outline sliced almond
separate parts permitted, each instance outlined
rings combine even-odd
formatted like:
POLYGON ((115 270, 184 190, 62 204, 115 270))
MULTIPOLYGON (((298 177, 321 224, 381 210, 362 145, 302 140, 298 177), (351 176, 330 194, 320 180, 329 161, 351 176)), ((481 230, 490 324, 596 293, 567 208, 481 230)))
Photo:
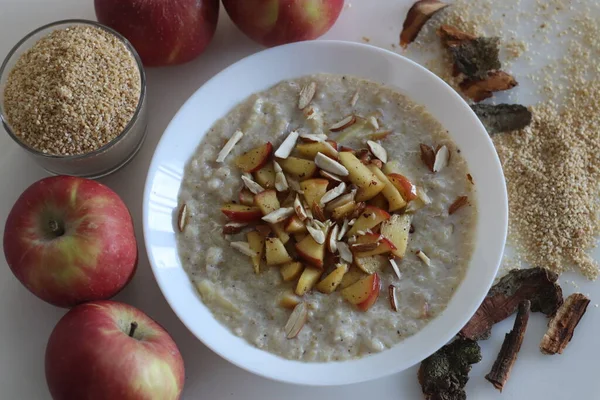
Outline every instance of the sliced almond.
POLYGON ((326 227, 326 223, 321 221, 317 219, 311 219, 309 223, 312 226, 317 229, 321 229, 322 230, 326 227))
POLYGON ((347 219, 345 219, 341 227, 337 236, 337 240, 339 241, 343 238, 350 228, 349 225, 349 220, 347 219))
POLYGON ((262 220, 269 223, 275 224, 283 221, 295 213, 294 208, 290 207, 285 207, 276 210, 262 217, 262 220))
POLYGON ((430 198, 425 190, 420 187, 417 187, 417 195, 418 197, 424 204, 429 205, 432 203, 432 199, 430 198))
POLYGON ((383 146, 376 142, 368 139, 367 144, 372 154, 382 162, 387 164, 387 152, 383 146))
POLYGON ((396 312, 398 311, 398 304, 396 292, 396 287, 393 285, 389 285, 388 288, 388 292, 391 309, 396 312))
POLYGON ((334 254, 337 252, 337 238, 339 231, 339 225, 335 224, 334 224, 331 229, 330 234, 329 232, 328 249, 329 251, 334 254))
POLYGON ((435 156, 435 160, 433 166, 433 172, 439 172, 448 165, 450 153, 449 152, 447 146, 443 145, 437 151, 435 156))
POLYGON ((379 244, 380 243, 374 242, 372 243, 364 243, 354 244, 350 247, 353 252, 364 252, 371 251, 377 248, 379 244))
POLYGON ((389 261, 395 273, 399 280, 403 279, 402 278, 399 268, 395 260, 394 259, 390 259, 389 261))
POLYGON ((326 238, 324 233, 322 229, 318 228, 315 227, 309 224, 306 226, 309 233, 315 241, 319 244, 324 244, 326 238))
POLYGON ((284 331, 286 335, 287 339, 292 339, 296 337, 300 332, 306 323, 308 318, 308 309, 305 302, 302 302, 296 305, 284 327, 284 331))
POLYGON ((324 134, 301 133, 299 136, 302 139, 304 139, 311 142, 323 142, 328 139, 328 136, 324 134))
POLYGON ((327 219, 324 213, 323 207, 318 203, 315 201, 313 204, 312 209, 312 213, 314 218, 319 221, 326 221, 327 219))
POLYGON ((345 194, 328 203, 326 207, 327 212, 328 211, 333 211, 334 209, 344 205, 352 201, 354 201, 356 193, 357 193, 356 189, 354 189, 349 193, 345 194))
POLYGON ((367 122, 376 130, 380 129, 379 128, 379 124, 377 119, 375 116, 371 115, 372 116, 367 117, 367 122))
POLYGON ((335 174, 330 173, 324 170, 319 170, 319 174, 323 177, 330 180, 338 182, 342 182, 342 178, 339 176, 335 174))
POLYGON ((223 234, 228 235, 236 234, 241 232, 244 228, 248 226, 248 224, 246 223, 234 222, 230 222, 223 226, 223 234))
POLYGON ((188 218, 188 209, 187 204, 184 203, 180 208, 178 214, 178 216, 177 225, 180 232, 183 232, 187 224, 188 218))
POLYGON ((449 210, 449 215, 451 215, 458 211, 460 209, 467 204, 468 200, 468 196, 460 196, 450 205, 449 210))
POLYGON ((357 90, 354 94, 352 98, 351 99, 350 103, 351 107, 354 107, 356 104, 359 98, 359 91, 357 90))
POLYGON ((308 216, 302 203, 298 195, 296 195, 294 202, 294 210, 299 219, 303 222, 308 218, 308 216))
POLYGON ((282 143, 274 154, 278 158, 286 159, 291 153, 296 144, 299 134, 297 131, 293 130, 288 135, 282 143))
POLYGON ((283 171, 280 165, 277 161, 274 160, 273 162, 273 166, 274 170, 276 173, 279 172, 283 172, 283 171))
POLYGON ((318 152, 314 160, 316 165, 320 168, 326 171, 343 177, 349 175, 349 171, 341 164, 319 152, 318 152))
POLYGON ((349 115, 331 126, 330 126, 329 130, 333 132, 338 132, 343 130, 351 126, 355 123, 356 123, 356 116, 354 115, 349 115))
POLYGON ((323 144, 328 150, 328 151, 335 159, 339 158, 339 154, 337 150, 331 145, 332 144, 324 140, 323 144))
POLYGON ((249 174, 244 173, 241 178, 245 186, 254 194, 258 194, 264 191, 265 190, 261 185, 257 183, 253 180, 251 175, 249 174))
POLYGON ((357 218, 354 218, 349 221, 349 226, 353 226, 355 223, 357 218))
POLYGON ((326 204, 342 195, 346 190, 346 185, 343 181, 339 185, 332 189, 328 191, 321 197, 320 202, 321 206, 324 206, 326 204))
POLYGON ((278 192, 283 192, 288 191, 289 187, 285 174, 282 172, 277 172, 275 176, 275 187, 278 192))
POLYGON ((344 243, 345 242, 338 241, 337 244, 337 248, 341 259, 349 263, 353 262, 353 255, 349 248, 348 244, 344 243))
POLYGON ((416 254, 422 261, 425 265, 430 266, 431 266, 431 261, 429 257, 422 251, 421 250, 417 250, 416 254))
POLYGON ((302 110, 308 106, 314 97, 316 92, 316 88, 317 86, 315 82, 311 82, 302 88, 299 94, 299 98, 298 107, 302 110))
POLYGON ((297 180, 288 176, 286 177, 290 189, 295 192, 301 194, 303 194, 300 184, 297 180))
POLYGON ((306 213, 308 218, 311 220, 313 219, 313 213, 310 207, 305 203, 303 203, 304 207, 306 213))
POLYGON ((421 159, 430 171, 433 171, 435 160, 435 152, 433 148, 432 147, 425 144, 420 144, 421 158, 421 159))
POLYGON ((232 242, 230 243, 231 247, 232 247, 240 252, 245 255, 250 257, 254 257, 258 254, 250 248, 249 243, 239 241, 241 242, 232 242))
POLYGON ((236 144, 240 141, 243 136, 243 132, 239 130, 237 130, 229 139, 218 155, 216 162, 220 163, 224 162, 226 158, 230 153, 233 149, 236 144))

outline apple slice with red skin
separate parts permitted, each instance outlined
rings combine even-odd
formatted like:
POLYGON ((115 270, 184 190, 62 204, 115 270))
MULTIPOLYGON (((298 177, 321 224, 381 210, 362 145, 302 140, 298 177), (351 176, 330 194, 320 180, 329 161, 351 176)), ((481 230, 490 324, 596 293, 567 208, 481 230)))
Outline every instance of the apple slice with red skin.
POLYGON ((272 189, 268 189, 254 196, 254 203, 261 211, 263 215, 266 215, 281 208, 279 200, 276 191, 272 189))
POLYGON ((349 231, 346 236, 350 237, 357 234, 360 231, 364 232, 375 227, 384 221, 388 220, 390 217, 389 213, 379 208, 371 206, 367 206, 361 215, 356 221, 352 227, 349 231))
POLYGON ((319 152, 333 159, 337 159, 337 153, 332 152, 332 148, 337 151, 337 144, 335 141, 327 140, 331 147, 327 146, 324 142, 315 142, 301 143, 297 144, 295 149, 299 155, 308 159, 314 160, 319 152))
POLYGON ((397 188, 383 172, 375 165, 371 164, 368 167, 375 175, 379 180, 385 184, 385 186, 380 195, 382 195, 386 198, 389 205, 389 210, 390 212, 399 210, 406 207, 407 203, 403 197, 401 193, 397 188))
POLYGON ((245 188, 243 188, 240 192, 238 197, 240 204, 248 206, 254 206, 254 196, 255 196, 249 189, 245 188))
POLYGON ((261 169, 268 161, 273 149, 272 143, 268 142, 246 152, 239 156, 235 160, 235 165, 239 168, 245 172, 250 173, 255 172, 261 169))
POLYGON ((323 268, 323 263, 325 252, 325 244, 320 244, 315 241, 312 236, 308 235, 295 245, 299 257, 300 257, 310 264, 318 268, 323 268))
POLYGON ((138 258, 137 245, 132 219, 126 206, 116 193, 107 187, 93 180, 68 176, 56 176, 43 179, 33 184, 22 193, 8 215, 4 228, 3 247, 7 263, 16 278, 32 293, 43 300, 59 307, 70 307, 86 301, 107 299, 115 295, 128 283, 135 273, 138 258))
POLYGON ((355 255, 358 258, 367 257, 376 255, 385 254, 391 252, 392 250, 396 250, 396 246, 387 238, 375 233, 367 233, 367 234, 358 236, 356 243, 359 244, 375 243, 379 242, 376 248, 372 250, 363 252, 356 252, 355 255))
POLYGON ((411 217, 408 213, 403 215, 393 215, 389 220, 384 222, 381 227, 381 234, 392 242, 396 248, 391 251, 396 257, 403 258, 407 250, 408 240, 411 222, 411 217))
POLYGON ((184 362, 175 342, 163 328, 140 310, 128 305, 112 301, 95 301, 76 306, 63 316, 54 328, 47 343, 45 357, 45 376, 51 396, 55 399, 154 399, 175 400, 180 398, 185 380, 184 362))
POLYGON ((400 193, 404 199, 407 203, 417 198, 417 191, 416 187, 409 179, 402 175, 395 173, 387 175, 387 176, 390 181, 396 188, 400 193))
POLYGON ((354 256, 354 264, 363 271, 368 274, 372 274, 384 269, 389 265, 389 261, 388 257, 381 255, 375 255, 371 256, 361 257, 354 256))
POLYGON ((315 174, 318 168, 313 160, 307 160, 295 157, 289 157, 285 159, 279 159, 278 162, 284 172, 290 175, 295 179, 302 181, 311 178, 315 174))
POLYGON ((230 220, 236 222, 250 222, 257 221, 261 219, 263 215, 259 207, 247 206, 233 203, 229 203, 222 206, 221 209, 222 213, 230 220))
POLYGON ((341 292, 342 297, 348 302, 357 306, 360 310, 365 311, 373 305, 379 296, 381 282, 378 274, 374 273, 363 278, 351 285, 343 289, 341 292))

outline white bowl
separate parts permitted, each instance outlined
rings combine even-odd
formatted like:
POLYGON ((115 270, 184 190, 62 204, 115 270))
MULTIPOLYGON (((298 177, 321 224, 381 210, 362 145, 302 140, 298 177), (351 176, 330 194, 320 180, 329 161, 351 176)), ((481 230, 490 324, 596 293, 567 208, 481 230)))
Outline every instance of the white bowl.
POLYGON ((455 91, 433 74, 414 62, 386 50, 362 44, 334 41, 313 41, 292 44, 266 50, 240 61, 221 72, 204 85, 188 100, 170 123, 157 147, 148 173, 143 202, 144 237, 150 263, 158 284, 171 307, 188 329, 208 347, 235 365, 262 376, 290 383, 312 385, 339 385, 371 380, 399 372, 416 364, 440 348, 458 332, 474 313, 490 288, 500 263, 506 238, 508 210, 506 189, 500 163, 490 138, 476 116, 455 91), (214 319, 209 309, 203 304, 182 268, 177 251, 172 212, 178 205, 177 198, 185 165, 204 135, 215 121, 251 94, 264 90, 280 81, 314 73, 329 73, 355 75, 379 82, 398 90, 424 106, 446 128, 467 162, 476 185, 479 214, 476 245, 468 271, 445 311, 416 334, 386 351, 350 361, 321 363, 307 363, 287 360, 254 347, 235 335, 214 319))

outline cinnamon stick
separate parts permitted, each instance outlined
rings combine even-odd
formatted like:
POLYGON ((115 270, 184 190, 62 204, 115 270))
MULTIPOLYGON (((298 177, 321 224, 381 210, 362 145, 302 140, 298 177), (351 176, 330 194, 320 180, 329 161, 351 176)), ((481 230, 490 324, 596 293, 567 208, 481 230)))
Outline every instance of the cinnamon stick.
POLYGON ((552 355, 557 353, 561 355, 573 336, 574 330, 585 313, 588 305, 591 299, 580 293, 574 293, 567 298, 562 306, 560 307, 555 316, 549 323, 549 327, 540 344, 540 349, 542 353, 552 355))
POLYGON ((531 301, 525 300, 519 304, 518 310, 513 328, 510 332, 506 334, 503 344, 490 372, 484 377, 493 384, 495 388, 502 392, 504 386, 509 378, 511 370, 516 360, 522 344, 527 327, 531 306, 531 301))

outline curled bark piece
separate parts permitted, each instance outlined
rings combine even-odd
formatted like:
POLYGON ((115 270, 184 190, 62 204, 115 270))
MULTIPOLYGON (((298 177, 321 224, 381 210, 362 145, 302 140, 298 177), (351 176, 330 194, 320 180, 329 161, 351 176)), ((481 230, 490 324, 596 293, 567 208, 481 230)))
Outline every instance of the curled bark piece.
POLYGON ((467 79, 460 83, 460 87, 464 95, 476 102, 479 102, 491 97, 494 92, 503 91, 511 89, 518 85, 518 82, 508 73, 501 71, 495 71, 488 74, 486 78, 480 79, 467 79))
POLYGON ((573 337, 574 330, 585 313, 590 300, 584 295, 580 293, 574 293, 567 298, 561 308, 557 311, 556 316, 549 322, 549 327, 540 344, 540 350, 545 354, 561 354, 573 337))
POLYGON ((471 107, 486 128, 489 134, 492 134, 519 130, 524 128, 532 122, 532 113, 528 108, 517 104, 500 104, 496 105, 484 104, 478 104, 471 107))
POLYGON ((543 313, 547 316, 552 316, 563 303, 562 289, 556 282, 559 275, 542 268, 531 268, 533 269, 512 270, 497 283, 491 289, 479 308, 471 319, 463 328, 459 334, 463 337, 474 340, 487 339, 491 333, 492 326, 510 316, 517 310, 519 303, 525 300, 531 300, 531 311, 543 313))
POLYGON ((403 29, 400 35, 400 45, 405 48, 415 40, 425 23, 437 12, 448 6, 449 5, 436 0, 420 0, 415 2, 408 12, 403 25, 403 29))
POLYGON ((528 323, 531 306, 531 303, 528 299, 519 304, 518 310, 513 328, 510 332, 506 334, 500 351, 494 363, 490 372, 484 377, 496 387, 501 393, 504 386, 509 378, 511 370, 516 360, 522 344, 528 323))
POLYGON ((481 360, 481 353, 480 348, 477 342, 466 339, 458 338, 451 343, 443 347, 421 363, 418 373, 418 380, 421 385, 424 396, 426 400, 441 400, 466 399, 466 394, 464 388, 469 378, 468 375, 471 369, 471 365, 477 363, 481 360))

